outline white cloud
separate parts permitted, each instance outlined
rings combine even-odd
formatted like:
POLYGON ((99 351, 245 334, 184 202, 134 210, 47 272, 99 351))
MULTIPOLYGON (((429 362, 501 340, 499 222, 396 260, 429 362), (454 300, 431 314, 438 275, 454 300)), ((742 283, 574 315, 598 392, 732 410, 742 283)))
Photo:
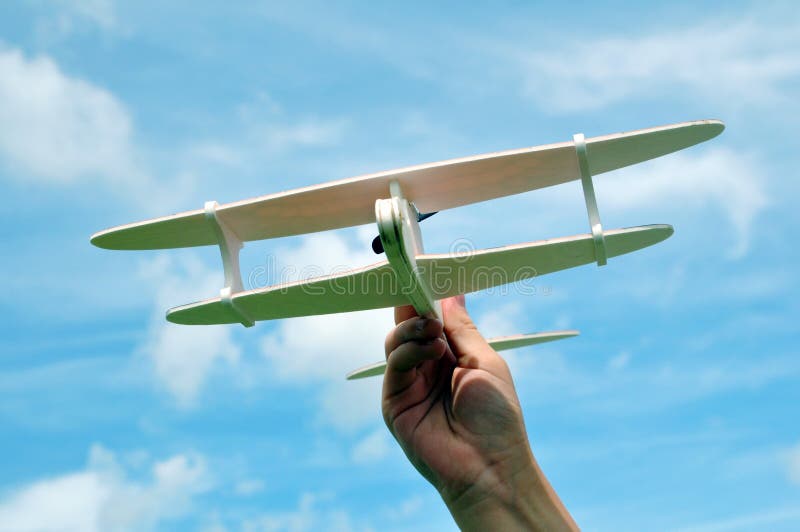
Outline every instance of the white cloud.
MULTIPOLYGON (((153 361, 157 377, 166 385, 167 389, 174 397, 180 406, 188 407, 193 405, 210 372, 218 361, 224 361, 233 365, 239 360, 240 348, 232 341, 229 328, 225 326, 212 326, 194 327, 182 326, 166 323, 156 323, 151 327, 150 338, 145 349, 153 361)), ((163 322, 163 313, 158 313, 158 321, 163 322)))
POLYGON ((329 425, 341 431, 350 432, 381 418, 381 398, 382 378, 365 379, 353 381, 346 381, 341 373, 338 379, 323 386, 319 394, 320 408, 317 414, 317 422, 329 425))
MULTIPOLYGON (((705 236, 705 242, 713 245, 713 251, 727 258, 736 259, 748 255, 754 238, 765 236, 756 232, 767 219, 766 214, 780 202, 776 192, 780 186, 767 159, 750 149, 735 149, 715 143, 717 138, 711 143, 596 176, 594 182, 601 216, 605 229, 645 223, 673 223, 681 240, 687 234, 705 236)), ((510 210, 526 212, 527 227, 535 226, 540 236, 555 236, 586 231, 585 208, 579 182, 571 182, 561 186, 544 189, 530 195, 521 195, 489 202, 481 206, 480 219, 492 218, 492 230, 497 234, 518 235, 522 238, 529 238, 530 232, 520 231, 517 219, 506 214, 510 210)), ((440 230, 446 222, 446 233, 456 235, 466 226, 472 234, 494 243, 483 235, 484 227, 467 225, 473 222, 477 210, 472 206, 446 213, 447 219, 439 222, 440 230)), ((537 293, 550 299, 563 296, 564 292, 547 292, 551 281, 544 277, 536 283, 537 293)), ((698 246, 691 251, 696 254, 698 246)))
POLYGON ((107 34, 113 31, 118 34, 128 32, 121 28, 120 22, 113 0, 26 0, 37 8, 38 16, 34 25, 34 33, 38 42, 45 46, 52 46, 73 35, 90 31, 99 30, 107 34))
POLYGON ((269 152, 284 151, 289 148, 306 146, 325 145, 333 144, 340 136, 346 125, 344 121, 324 121, 316 119, 306 119, 292 124, 265 124, 255 127, 252 132, 255 147, 268 150, 269 152))
POLYGON ((347 126, 347 121, 342 119, 308 118, 288 118, 284 116, 269 116, 260 120, 244 121, 240 127, 241 131, 232 143, 230 138, 220 139, 212 137, 192 142, 183 150, 183 156, 187 165, 204 169, 210 164, 241 170, 262 165, 265 158, 273 158, 299 148, 330 146, 338 142, 347 126))
MULTIPOLYGON (((387 512, 391 519, 399 520, 402 519, 408 519, 417 516, 422 509, 425 502, 421 496, 417 495, 414 495, 397 505, 387 508, 387 512)), ((437 499, 434 503, 438 504, 441 502, 437 499)))
MULTIPOLYGON (((531 332, 526 329, 525 321, 523 318, 523 306, 518 300, 503 304, 494 304, 478 316, 474 320, 479 330, 487 339, 496 336, 506 336, 531 332)), ((508 350, 498 353, 508 364, 513 374, 518 364, 518 350, 508 350)))
POLYGON ((274 369, 278 379, 299 384, 316 381, 324 383, 319 392, 320 407, 317 415, 320 422, 344 430, 352 430, 370 421, 380 418, 380 397, 381 379, 368 379, 357 381, 345 381, 346 372, 380 359, 384 356, 383 345, 385 336, 393 326, 392 309, 290 319, 280 322, 275 333, 262 340, 262 351, 274 369))
MULTIPOLYGON (((384 357, 384 338, 394 325, 392 308, 368 311, 295 318, 278 322, 274 331, 262 340, 262 352, 274 369, 274 374, 280 381, 296 383, 319 382, 324 383, 319 393, 320 406, 319 421, 344 430, 351 430, 379 417, 381 379, 372 379, 361 381, 345 381, 344 377, 347 372, 384 357)), ((349 242, 339 233, 321 233, 301 238, 299 246, 278 250, 275 254, 278 260, 279 277, 290 279, 303 278, 330 273, 334 269, 354 267, 377 261, 368 244, 373 234, 371 229, 361 229, 356 242, 349 242)))
POLYGON ((264 338, 262 345, 263 354, 271 362, 280 378, 287 381, 302 382, 310 380, 341 380, 347 372, 384 356, 383 347, 385 336, 394 325, 391 308, 378 310, 296 318, 281 321, 277 326, 276 332, 264 338))
POLYGON ((765 20, 746 17, 740 20, 707 22, 687 29, 659 32, 636 37, 580 38, 575 44, 564 49, 519 54, 517 58, 523 73, 524 92, 545 110, 576 111, 598 108, 632 98, 658 98, 688 93, 738 106, 755 104, 780 105, 791 97, 789 83, 800 77, 800 34, 797 30, 797 16, 788 13, 782 20, 765 20))
POLYGON ((177 259, 166 255, 162 255, 142 265, 141 277, 156 289, 155 308, 148 336, 140 349, 153 363, 156 377, 183 408, 192 406, 210 373, 218 363, 223 361, 234 366, 239 361, 240 349, 232 338, 231 326, 182 326, 165 322, 164 313, 166 308, 217 294, 222 282, 222 274, 206 267, 194 255, 184 255, 177 259))
POLYGON ((393 448, 393 442, 388 431, 385 426, 380 426, 366 436, 355 445, 351 452, 351 458, 354 463, 359 464, 364 464, 377 462, 386 457, 393 448))
POLYGON ((756 270, 743 273, 734 273, 720 278, 716 287, 708 287, 706 291, 711 292, 713 288, 717 288, 718 293, 713 293, 714 297, 720 299, 728 299, 746 301, 767 300, 772 301, 777 297, 791 289, 795 282, 795 277, 782 268, 777 268, 775 263, 762 270, 756 270))
MULTIPOLYGON (((670 408, 726 393, 743 390, 757 390, 773 383, 797 378, 800 374, 800 364, 792 357, 775 356, 753 360, 732 361, 726 358, 724 364, 689 360, 678 361, 637 368, 628 367, 623 372, 608 366, 600 379, 596 370, 562 356, 554 347, 542 346, 529 356, 519 358, 513 372, 523 404, 549 405, 555 402, 563 409, 617 416, 638 415, 670 408)), ((657 355, 651 349, 642 352, 640 358, 652 358, 657 355)))
POLYGON ((790 481, 800 486, 800 444, 799 444, 788 450, 786 454, 787 473, 790 481))
POLYGON ((204 165, 211 164, 232 167, 241 167, 244 163, 244 154, 238 149, 233 146, 217 141, 199 141, 189 146, 186 150, 185 156, 188 160, 200 163, 204 165))
MULTIPOLYGON (((383 356, 383 344, 386 335, 393 326, 392 309, 379 309, 369 311, 294 318, 278 322, 275 332, 264 338, 262 342, 262 351, 275 367, 281 379, 303 382, 309 379, 338 381, 350 370, 383 356)), ((355 267, 379 260, 370 250, 368 241, 372 231, 360 231, 358 242, 351 243, 338 233, 321 233, 309 235, 301 238, 298 246, 280 249, 276 251, 278 278, 287 281, 318 276, 355 267)))
POLYGON ((706 213, 712 205, 727 216, 736 237, 728 255, 737 258, 746 254, 749 247, 752 226, 757 215, 768 205, 769 201, 765 187, 765 178, 752 156, 726 148, 715 147, 698 154, 678 153, 637 166, 626 168, 597 180, 597 188, 601 209, 632 210, 650 211, 671 206, 679 206, 680 210, 692 209, 696 213, 706 213))
MULTIPOLYGON (((344 380, 346 372, 383 357, 383 339, 393 325, 392 309, 288 319, 277 322, 272 333, 261 339, 262 351, 273 370, 268 375, 283 381, 302 384, 312 380, 326 383, 320 389, 320 421, 345 429, 355 428, 378 415, 380 381, 351 383, 344 380)), ((139 276, 154 291, 154 310, 149 334, 138 350, 152 361, 156 378, 182 407, 192 407, 209 377, 222 363, 238 369, 241 349, 233 337, 233 326, 181 326, 168 323, 163 319, 166 308, 218 294, 223 274, 217 269, 209 268, 192 253, 173 252, 142 263, 139 276)), ((328 233, 300 237, 298 246, 280 249, 275 253, 286 276, 295 278, 323 274, 347 264, 353 266, 376 260, 366 242, 372 232, 361 231, 357 243, 351 245, 341 234, 328 233)), ((248 375, 235 375, 245 387, 252 385, 248 375)), ((257 379, 268 378, 256 368, 257 379)))
MULTIPOLYGON (((771 530, 776 525, 800 524, 800 511, 795 507, 769 509, 714 521, 709 521, 675 529, 674 532, 723 532, 757 530, 771 530)), ((796 529, 796 527, 788 528, 778 527, 785 530, 796 529)))
POLYGON ((74 185, 78 184, 105 185, 103 192, 111 192, 126 201, 135 202, 143 211, 162 214, 164 210, 172 210, 195 191, 196 175, 181 170, 173 176, 154 178, 149 171, 147 152, 136 145, 133 120, 127 107, 111 92, 88 81, 66 74, 53 59, 45 55, 29 58, 19 50, 5 47, 0 43, 0 136, 0 176, 12 180, 35 182, 41 184, 74 185))
POLYGON ((610 358, 607 364, 608 369, 617 371, 626 368, 631 360, 631 353, 627 351, 623 351, 618 354, 610 358))
POLYGON ((89 463, 85 470, 37 481, 14 491, 0 502, 0 524, 16 531, 74 531, 87 532, 105 530, 148 530, 167 520, 185 515, 191 508, 193 497, 210 489, 209 475, 203 457, 195 454, 180 454, 150 465, 150 480, 143 482, 132 480, 114 453, 97 444, 90 449, 89 463))
MULTIPOLYGON (((153 177, 149 172, 154 159, 149 151, 135 142, 135 127, 130 111, 112 92, 88 81, 68 74, 49 56, 26 57, 21 50, 0 45, 0 148, 0 162, 9 178, 49 184, 104 183, 129 201, 134 201, 147 211, 159 214, 185 205, 185 198, 194 196, 199 177, 208 171, 208 163, 239 167, 261 163, 264 157, 286 152, 298 146, 330 145, 338 140, 347 123, 343 119, 299 118, 280 114, 260 117, 252 111, 239 127, 244 131, 234 142, 210 140, 188 141, 184 150, 176 150, 184 155, 174 175, 153 177)), ((102 14, 101 3, 86 2, 78 5, 88 13, 97 7, 97 17, 111 17, 102 14)))
POLYGON ((514 335, 523 333, 528 331, 521 330, 522 325, 522 321, 521 317, 523 310, 522 304, 518 301, 513 301, 508 303, 493 305, 490 310, 486 310, 475 320, 478 328, 486 337, 514 335))
POLYGON ((334 532, 344 532, 356 530, 371 530, 362 526, 356 527, 351 517, 345 510, 333 507, 331 503, 333 498, 330 494, 306 493, 301 496, 296 509, 285 511, 277 511, 263 514, 253 519, 246 520, 241 529, 247 532, 276 532, 280 531, 293 532, 302 532, 314 530, 328 530, 334 532))
POLYGON ((86 19, 96 24, 104 29, 111 29, 116 25, 117 21, 114 5, 112 0, 60 0, 56 3, 60 4, 65 8, 72 11, 75 15, 86 19))
MULTIPOLYGON (((203 164, 207 162, 241 169, 258 165, 260 174, 264 158, 274 159, 277 155, 288 153, 297 148, 322 147, 334 145, 338 142, 349 126, 349 120, 341 117, 335 118, 315 116, 295 116, 288 113, 273 99, 266 93, 261 92, 252 99, 239 105, 233 118, 235 133, 231 141, 231 134, 224 138, 212 137, 193 142, 183 151, 188 164, 199 162, 203 164)), ((294 161, 292 166, 296 166, 298 161, 294 161)))
POLYGON ((353 241, 346 238, 344 232, 327 232, 311 234, 300 237, 293 245, 280 247, 267 258, 269 269, 274 269, 268 279, 259 278, 252 280, 254 284, 262 286, 267 283, 290 282, 334 273, 384 260, 384 256, 378 257, 372 252, 370 245, 372 238, 377 235, 376 228, 367 226, 358 228, 355 232, 357 238, 353 241))
POLYGON ((235 486, 235 494, 243 496, 250 496, 263 491, 264 487, 264 482, 258 479, 246 479, 238 482, 235 486))
POLYGON ((40 181, 65 183, 91 178, 99 178, 111 181, 134 181, 144 179, 135 167, 131 135, 132 125, 129 111, 110 92, 83 80, 65 75, 53 60, 46 56, 28 59, 19 50, 0 48, 0 124, 0 154, 8 162, 12 173, 23 173, 40 181))

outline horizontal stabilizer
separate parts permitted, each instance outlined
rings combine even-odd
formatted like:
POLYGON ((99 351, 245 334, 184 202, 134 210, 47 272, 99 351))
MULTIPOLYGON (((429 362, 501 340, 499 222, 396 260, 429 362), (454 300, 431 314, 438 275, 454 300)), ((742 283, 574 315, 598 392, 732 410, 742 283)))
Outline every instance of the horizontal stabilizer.
MULTIPOLYGON (((595 251, 591 234, 574 236, 452 254, 425 254, 415 257, 420 276, 430 289, 433 297, 439 299, 532 279, 545 274, 595 262, 595 251)), ((384 261, 366 267, 332 275, 235 293, 232 298, 235 307, 255 321, 383 308, 408 304, 408 287, 398 286, 397 276, 388 262, 384 261)), ((673 228, 668 225, 649 225, 604 232, 608 258, 632 252, 659 243, 673 234, 673 228)), ((167 313, 168 321, 179 324, 200 325, 240 323, 240 317, 218 297, 170 309, 167 313)))
MULTIPOLYGON (((560 331, 553 331, 530 334, 524 334, 491 338, 486 340, 490 346, 497 351, 513 349, 577 336, 579 332, 575 330, 564 330, 560 331)), ((353 380, 382 375, 385 371, 386 365, 386 361, 380 361, 355 370, 347 374, 347 380, 353 380)))

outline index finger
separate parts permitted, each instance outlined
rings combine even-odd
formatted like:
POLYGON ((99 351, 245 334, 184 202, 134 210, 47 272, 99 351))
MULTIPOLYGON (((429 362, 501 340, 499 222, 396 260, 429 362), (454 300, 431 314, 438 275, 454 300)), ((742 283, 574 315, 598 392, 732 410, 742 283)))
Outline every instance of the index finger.
POLYGON ((412 305, 406 305, 400 306, 394 308, 394 314, 395 324, 397 325, 413 317, 418 316, 418 314, 412 305))

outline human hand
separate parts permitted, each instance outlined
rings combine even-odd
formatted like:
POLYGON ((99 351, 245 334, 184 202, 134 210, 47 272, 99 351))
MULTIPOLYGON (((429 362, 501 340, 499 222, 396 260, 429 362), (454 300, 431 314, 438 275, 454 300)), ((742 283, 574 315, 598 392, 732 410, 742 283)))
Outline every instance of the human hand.
POLYGON ((462 528, 543 529, 577 529, 536 463, 529 446, 520 405, 507 364, 489 345, 478 331, 465 309, 463 295, 441 301, 444 324, 440 320, 420 318, 411 306, 395 308, 396 327, 386 338, 387 367, 384 378, 382 406, 385 422, 411 462, 438 490, 457 522, 462 528))

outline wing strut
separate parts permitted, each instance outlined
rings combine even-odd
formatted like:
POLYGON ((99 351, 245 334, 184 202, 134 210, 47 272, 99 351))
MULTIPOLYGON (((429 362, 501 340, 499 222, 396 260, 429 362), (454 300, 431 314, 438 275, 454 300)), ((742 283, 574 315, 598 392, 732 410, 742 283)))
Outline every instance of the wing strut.
POLYGON ((607 255, 604 234, 599 214, 588 158, 587 147, 584 135, 581 132, 573 136, 581 177, 581 182, 592 235, 594 243, 596 261, 598 266, 602 266, 607 264, 607 255))
POLYGON ((233 296, 243 290, 239 260, 239 253, 243 245, 241 240, 225 223, 220 217, 217 211, 218 203, 214 201, 207 201, 204 208, 206 220, 212 225, 219 247, 223 264, 224 274, 224 286, 220 291, 221 303, 232 310, 239 319, 240 323, 246 327, 252 327, 255 323, 234 301, 233 296))

